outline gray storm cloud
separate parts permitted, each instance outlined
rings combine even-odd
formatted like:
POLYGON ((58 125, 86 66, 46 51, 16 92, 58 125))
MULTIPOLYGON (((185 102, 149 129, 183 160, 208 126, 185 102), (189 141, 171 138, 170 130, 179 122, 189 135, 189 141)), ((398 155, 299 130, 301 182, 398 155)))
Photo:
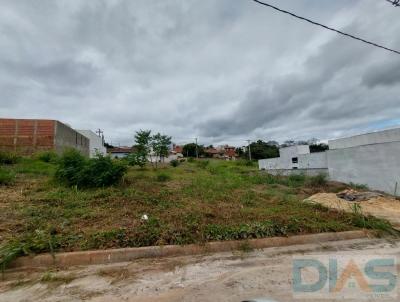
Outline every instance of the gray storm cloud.
MULTIPOLYGON (((198 135, 203 142, 212 143, 241 141, 245 138, 283 140, 289 138, 302 139, 310 137, 328 138, 386 125, 399 117, 400 73, 400 56, 342 37, 256 5, 252 1, 210 0, 119 0, 69 1, 65 0, 23 1, 0 1, 0 113, 2 117, 47 118, 59 119, 77 128, 104 129, 108 141, 131 145, 134 131, 145 128, 162 131, 182 142, 198 135)), ((399 29, 399 11, 383 1, 367 0, 359 1, 275 0, 271 2, 319 21, 394 48, 400 48, 399 29)))

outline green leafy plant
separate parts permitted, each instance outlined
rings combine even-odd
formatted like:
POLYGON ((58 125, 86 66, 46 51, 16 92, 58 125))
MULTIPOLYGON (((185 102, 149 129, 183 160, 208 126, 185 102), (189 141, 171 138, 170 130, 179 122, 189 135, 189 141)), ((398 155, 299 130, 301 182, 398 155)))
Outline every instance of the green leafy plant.
POLYGON ((60 159, 58 167, 55 174, 56 179, 63 183, 67 184, 68 186, 87 187, 101 187, 114 185, 121 180, 127 169, 125 164, 119 161, 113 161, 110 157, 99 154, 94 158, 88 160, 76 150, 69 150, 64 153, 60 159))
POLYGON ((139 152, 135 152, 128 155, 125 159, 130 166, 138 166, 141 168, 142 168, 146 165, 147 161, 146 155, 143 153, 139 152))

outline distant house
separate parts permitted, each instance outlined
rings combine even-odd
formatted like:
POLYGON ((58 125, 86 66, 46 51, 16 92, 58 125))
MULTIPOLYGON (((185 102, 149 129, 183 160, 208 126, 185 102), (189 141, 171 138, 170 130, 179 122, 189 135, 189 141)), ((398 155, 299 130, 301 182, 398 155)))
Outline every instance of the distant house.
POLYGON ((69 126, 56 120, 32 119, 10 119, 0 118, 0 150, 15 152, 24 155, 29 155, 41 151, 47 151, 52 150, 58 153, 60 153, 69 148, 73 148, 79 150, 84 156, 89 156, 89 139, 69 126))
POLYGON ((172 153, 173 151, 176 155, 178 153, 183 154, 183 146, 177 145, 174 144, 172 148, 172 153))
POLYGON ((224 158, 227 160, 236 160, 237 155, 236 153, 236 149, 235 147, 227 146, 228 145, 224 146, 224 158))
POLYGON ((134 152, 134 149, 131 147, 115 147, 113 148, 109 148, 107 151, 108 154, 113 158, 123 158, 134 152))
POLYGON ((85 136, 89 139, 89 156, 92 158, 96 156, 97 154, 106 155, 107 151, 104 145, 104 137, 98 136, 97 134, 90 130, 76 130, 80 133, 85 136))
POLYGON ((215 148, 207 148, 203 151, 209 156, 207 157, 213 157, 211 158, 230 160, 236 160, 237 155, 235 150, 237 148, 226 145, 215 148))

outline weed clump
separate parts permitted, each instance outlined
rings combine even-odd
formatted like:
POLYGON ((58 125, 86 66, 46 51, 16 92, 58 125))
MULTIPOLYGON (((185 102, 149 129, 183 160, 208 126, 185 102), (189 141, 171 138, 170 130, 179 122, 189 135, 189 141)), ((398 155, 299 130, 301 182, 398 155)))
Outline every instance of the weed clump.
POLYGON ((169 175, 165 173, 159 173, 158 175, 157 173, 156 180, 159 182, 163 182, 167 181, 171 179, 170 175, 169 175))
POLYGON ((7 185, 12 184, 15 178, 15 174, 7 170, 3 169, 0 166, 0 185, 7 185))
POLYGON ((327 183, 327 175, 322 173, 315 176, 311 176, 307 177, 306 184, 309 187, 322 187, 326 185, 327 183))
POLYGON ((180 162, 181 161, 176 160, 172 160, 171 159, 170 164, 172 167, 176 167, 179 166, 180 162))
POLYGON ((196 166, 200 168, 205 169, 209 164, 210 163, 209 160, 199 160, 201 161, 196 161, 196 166))
POLYGON ((109 157, 98 154, 95 158, 89 159, 86 158, 76 150, 71 149, 65 152, 60 159, 58 167, 55 174, 57 180, 69 186, 86 187, 104 187, 116 184, 121 180, 127 169, 123 163, 114 161, 109 157))
POLYGON ((8 152, 0 151, 0 164, 9 165, 16 164, 20 158, 20 156, 14 153, 10 152, 8 152))
POLYGON ((44 151, 37 153, 35 156, 35 158, 43 162, 50 163, 56 163, 59 157, 57 153, 53 151, 44 151))

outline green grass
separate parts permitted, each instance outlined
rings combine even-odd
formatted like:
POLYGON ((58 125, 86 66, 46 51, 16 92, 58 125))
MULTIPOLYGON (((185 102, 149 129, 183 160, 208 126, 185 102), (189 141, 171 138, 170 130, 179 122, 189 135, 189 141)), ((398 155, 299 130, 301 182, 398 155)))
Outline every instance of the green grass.
POLYGON ((52 180, 57 164, 48 160, 23 158, 13 165, 2 168, 16 176, 15 181, 0 192, 1 209, 0 214, 0 236, 4 239, 0 248, 0 264, 5 266, 18 256, 36 253, 155 245, 201 243, 216 240, 246 239, 299 234, 346 231, 362 228, 373 229, 388 233, 393 231, 387 222, 371 217, 365 217, 357 213, 343 213, 302 202, 307 197, 318 192, 328 192, 336 190, 323 176, 309 177, 302 175, 287 177, 270 175, 257 171, 256 167, 245 162, 230 162, 213 160, 185 162, 176 167, 164 165, 156 170, 149 166, 142 168, 130 167, 121 184, 103 188, 82 189, 64 186, 52 180), (146 221, 140 218, 145 214, 150 218, 146 221))
POLYGON ((0 185, 9 185, 13 183, 15 179, 15 174, 7 169, 3 168, 0 165, 0 185))

